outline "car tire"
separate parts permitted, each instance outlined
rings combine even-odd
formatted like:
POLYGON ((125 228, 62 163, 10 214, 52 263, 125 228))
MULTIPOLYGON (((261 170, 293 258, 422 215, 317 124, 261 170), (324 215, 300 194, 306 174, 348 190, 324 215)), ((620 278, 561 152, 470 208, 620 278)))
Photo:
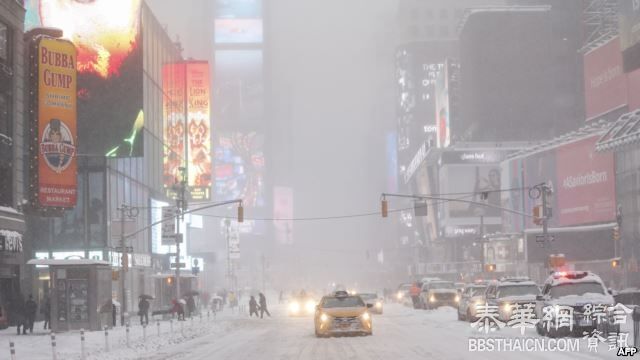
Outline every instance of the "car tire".
POLYGON ((469 308, 467 311, 466 318, 466 320, 469 322, 474 322, 475 320, 473 316, 471 315, 470 310, 469 308))

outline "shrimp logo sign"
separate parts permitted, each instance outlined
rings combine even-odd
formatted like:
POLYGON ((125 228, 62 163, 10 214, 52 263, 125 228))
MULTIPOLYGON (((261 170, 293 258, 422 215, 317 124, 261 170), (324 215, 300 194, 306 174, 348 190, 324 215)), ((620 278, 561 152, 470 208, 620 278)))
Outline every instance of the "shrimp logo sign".
POLYGON ((59 119, 53 118, 46 126, 43 132, 43 137, 40 144, 40 153, 48 167, 57 173, 60 173, 69 167, 76 150, 71 132, 67 126, 59 119))

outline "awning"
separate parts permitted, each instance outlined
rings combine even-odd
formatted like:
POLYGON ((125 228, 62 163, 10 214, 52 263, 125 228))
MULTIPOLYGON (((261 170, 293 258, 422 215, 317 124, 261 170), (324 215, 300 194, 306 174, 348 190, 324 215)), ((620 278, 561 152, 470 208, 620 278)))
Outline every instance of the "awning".
POLYGON ((87 259, 32 259, 27 262, 28 266, 29 265, 63 266, 66 265, 70 266, 79 265, 105 265, 109 266, 111 264, 108 262, 99 260, 87 259))
MULTIPOLYGON (((548 228, 548 233, 559 233, 582 232, 593 231, 595 230, 610 229, 618 225, 617 223, 613 222, 611 223, 600 224, 594 225, 589 225, 568 227, 552 228, 548 228)), ((524 234, 542 234, 542 228, 535 228, 533 229, 526 229, 524 234)))
POLYGON ((637 110, 624 114, 610 126, 606 133, 596 142, 596 150, 600 152, 617 150, 622 147, 635 144, 640 145, 640 109, 637 110))
POLYGON ((22 233, 24 233, 25 229, 25 224, 24 215, 13 208, 0 206, 0 229, 15 231, 22 233))

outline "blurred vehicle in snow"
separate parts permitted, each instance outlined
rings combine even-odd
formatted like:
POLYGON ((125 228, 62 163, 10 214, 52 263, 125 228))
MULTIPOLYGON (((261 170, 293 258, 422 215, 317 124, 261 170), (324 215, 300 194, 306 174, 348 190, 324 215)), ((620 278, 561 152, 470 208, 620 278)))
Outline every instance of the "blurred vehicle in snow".
POLYGON ((359 296, 350 295, 345 291, 338 291, 333 294, 324 296, 316 308, 314 319, 315 333, 316 337, 328 336, 338 334, 357 334, 372 335, 372 319, 369 311, 371 307, 365 303, 363 299, 359 296))

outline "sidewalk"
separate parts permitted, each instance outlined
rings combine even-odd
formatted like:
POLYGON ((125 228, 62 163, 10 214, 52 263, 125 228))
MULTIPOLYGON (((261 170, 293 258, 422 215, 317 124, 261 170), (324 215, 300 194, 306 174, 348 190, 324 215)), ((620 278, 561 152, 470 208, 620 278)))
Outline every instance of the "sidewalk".
MULTIPOLYGON (((237 319, 239 315, 226 311, 218 314, 215 318, 212 312, 208 320, 205 312, 201 318, 197 316, 185 321, 173 321, 173 333, 170 321, 159 321, 160 336, 158 336, 158 322, 152 320, 146 330, 146 341, 144 341, 143 327, 139 323, 137 317, 132 319, 129 336, 129 347, 127 347, 126 328, 121 326, 108 330, 109 352, 106 351, 105 331, 85 332, 85 343, 86 359, 96 360, 119 359, 137 359, 146 354, 199 337, 225 332, 226 326, 232 320, 237 319)), ((15 327, 11 327, 0 332, 0 359, 11 359, 9 342, 14 342, 16 360, 54 360, 49 330, 43 330, 43 322, 36 322, 33 334, 17 336, 15 327)), ((56 334, 57 360, 81 360, 81 340, 80 331, 71 331, 56 334)))

